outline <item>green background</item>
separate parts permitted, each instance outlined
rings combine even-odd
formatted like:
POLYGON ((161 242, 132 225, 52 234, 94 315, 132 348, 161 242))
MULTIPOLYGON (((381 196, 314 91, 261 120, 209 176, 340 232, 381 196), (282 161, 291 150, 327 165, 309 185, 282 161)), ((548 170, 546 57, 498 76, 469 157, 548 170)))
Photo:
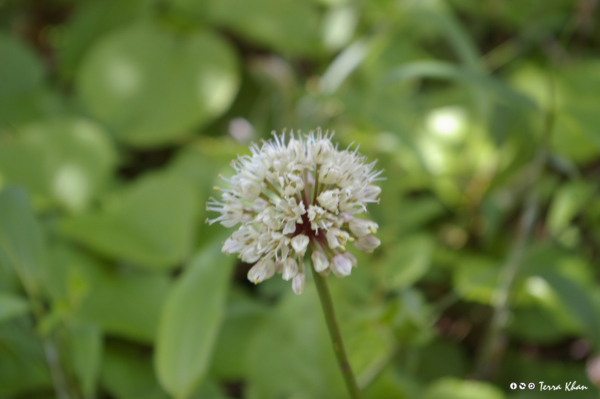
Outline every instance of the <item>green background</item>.
POLYGON ((311 278, 302 297, 277 276, 256 286, 245 280, 249 266, 220 253, 221 242, 233 231, 205 224, 205 205, 220 174, 231 176, 230 161, 273 131, 331 129, 343 149, 353 142, 385 171, 380 204, 369 207, 369 216, 378 223, 382 245, 372 255, 357 254, 359 265, 347 279, 328 278, 349 356, 366 399, 597 398, 600 376, 585 370, 600 349, 600 185, 600 37, 598 0, 0 0, 0 398, 5 399, 235 399, 332 399, 347 398, 311 278), (574 380, 590 389, 574 393, 539 391, 539 382, 562 386, 574 380), (536 382, 536 390, 510 390, 510 382, 536 382))

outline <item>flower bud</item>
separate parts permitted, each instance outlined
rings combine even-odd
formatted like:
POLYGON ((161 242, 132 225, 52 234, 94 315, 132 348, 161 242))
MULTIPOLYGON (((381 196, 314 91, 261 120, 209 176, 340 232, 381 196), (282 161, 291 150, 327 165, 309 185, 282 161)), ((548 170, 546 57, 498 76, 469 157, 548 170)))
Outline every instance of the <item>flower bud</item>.
POLYGON ((249 280, 255 284, 257 284, 273 276, 275 272, 275 263, 271 257, 267 259, 263 258, 263 259, 253 266, 249 271, 247 276, 249 280))
POLYGON ((352 263, 350 259, 343 254, 336 254, 332 259, 332 263, 330 268, 336 277, 340 277, 339 278, 347 276, 351 274, 352 267, 352 263))
POLYGON ((299 273, 293 278, 292 283, 292 288, 295 294, 300 295, 304 292, 305 284, 305 273, 299 273))
POLYGON ((306 250, 309 243, 309 239, 306 235, 302 234, 300 234, 291 239, 291 243, 292 247, 298 256, 302 257, 304 254, 306 250))
POLYGON ((314 251, 311 256, 315 270, 319 272, 323 271, 329 267, 329 261, 327 257, 323 252, 319 251, 314 251))
POLYGON ((369 220, 365 220, 355 218, 349 222, 349 228, 352 233, 358 238, 368 236, 366 235, 377 233, 378 224, 369 220))
POLYGON ((370 253, 372 253, 374 249, 378 247, 381 243, 380 240, 375 237, 371 235, 367 235, 369 236, 362 237, 357 240, 354 242, 354 246, 359 250, 363 252, 370 253))
POLYGON ((320 205, 331 212, 336 212, 339 201, 339 190, 335 189, 336 190, 328 190, 321 193, 317 198, 320 205))
POLYGON ((283 268, 282 277, 284 280, 288 281, 294 277, 298 274, 298 267, 297 262, 295 259, 291 258, 288 257, 283 264, 283 268))
POLYGON ((347 251, 343 253, 345 254, 344 255, 351 261, 352 267, 357 267, 357 260, 356 258, 351 252, 347 251))

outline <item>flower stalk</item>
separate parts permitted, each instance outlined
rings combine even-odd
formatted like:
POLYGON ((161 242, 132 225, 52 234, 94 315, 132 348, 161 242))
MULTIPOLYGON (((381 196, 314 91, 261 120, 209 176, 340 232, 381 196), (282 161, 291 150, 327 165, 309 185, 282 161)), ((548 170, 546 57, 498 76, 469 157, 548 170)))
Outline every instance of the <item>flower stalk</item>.
POLYGON ((361 399, 361 395, 354 375, 348 359, 339 327, 334 310, 333 304, 329 289, 326 281, 326 277, 315 271, 313 264, 312 272, 323 312, 333 346, 337 361, 345 382, 347 388, 352 399, 361 399))

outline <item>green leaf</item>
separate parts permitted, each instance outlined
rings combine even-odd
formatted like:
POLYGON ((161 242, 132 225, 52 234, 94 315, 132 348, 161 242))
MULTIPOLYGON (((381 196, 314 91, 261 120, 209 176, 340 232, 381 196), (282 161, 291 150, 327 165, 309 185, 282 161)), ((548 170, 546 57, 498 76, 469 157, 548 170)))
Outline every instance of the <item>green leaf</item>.
POLYGON ((21 189, 14 187, 8 187, 0 192, 0 262, 7 264, 15 270, 29 295, 36 296, 40 293, 40 288, 45 262, 45 247, 41 229, 32 211, 27 194, 21 189))
POLYGON ((194 13, 212 24, 231 29, 249 40, 275 49, 282 54, 299 54, 314 53, 317 48, 320 30, 318 25, 319 11, 309 2, 301 0, 289 0, 285 1, 271 0, 255 0, 251 2, 243 0, 213 0, 202 2, 191 0, 170 0, 176 3, 185 11, 194 13))
POLYGON ((392 322, 396 338, 405 344, 419 347, 424 345, 431 341, 435 336, 432 326, 434 322, 431 306, 427 303, 425 298, 420 291, 414 288, 408 288, 401 291, 397 299, 397 303, 392 322))
POLYGON ((141 267, 165 269, 174 267, 188 256, 193 242, 194 232, 200 199, 197 192, 187 180, 174 173, 148 175, 130 185, 120 193, 114 196, 105 208, 93 213, 67 218, 62 222, 62 232, 75 240, 88 246, 106 256, 131 262, 141 267))
POLYGON ((385 267, 382 273, 382 280, 389 289, 396 289, 409 287, 422 278, 429 269, 433 250, 433 241, 429 236, 419 235, 402 239, 385 262, 385 267))
POLYGON ((359 40, 348 47, 337 56, 324 73, 319 82, 319 88, 322 93, 329 95, 335 93, 340 86, 347 78, 366 58, 372 45, 366 40, 359 40))
POLYGON ((430 385, 422 397, 426 399, 504 399, 504 395, 500 389, 489 383, 474 381, 470 381, 448 378, 444 378, 430 385))
POLYGON ((117 267, 102 262, 83 251, 58 243, 52 247, 52 273, 47 284, 53 288, 52 293, 55 301, 67 302, 72 310, 73 319, 79 323, 96 325, 109 335, 114 335, 145 343, 153 342, 156 336, 159 314, 170 285, 170 279, 167 273, 141 270, 123 266, 117 267))
POLYGON ((448 377, 463 378, 467 375, 468 369, 468 364, 467 357, 463 349, 458 345, 450 341, 442 340, 435 340, 429 345, 421 349, 419 355, 419 361, 417 369, 417 374, 420 380, 426 383, 430 383, 440 378, 448 377))
POLYGON ((99 2, 87 2, 77 6, 74 15, 70 17, 60 37, 58 45, 59 67, 60 73, 64 78, 71 79, 75 74, 86 53, 94 43, 113 29, 136 18, 136 17, 149 11, 155 0, 106 0, 99 2))
POLYGON ((101 378, 102 386, 114 397, 118 399, 169 399, 169 397, 161 388, 154 375, 150 356, 140 351, 128 346, 114 345, 107 347, 102 364, 101 378))
POLYGON ((29 302, 25 299, 21 297, 13 295, 0 292, 0 323, 8 320, 15 317, 28 313, 30 310, 29 302))
POLYGON ((414 380, 415 379, 400 378, 397 372, 389 368, 385 371, 364 390, 363 394, 365 399, 388 399, 392 398, 397 399, 405 399, 419 397, 413 392, 418 389, 414 380))
POLYGON ((439 30, 442 35, 454 49, 461 61, 468 69, 477 70, 482 70, 479 51, 476 44, 456 18, 451 14, 449 9, 443 11, 428 9, 426 2, 424 7, 416 7, 416 13, 415 17, 420 18, 427 22, 431 23, 435 28, 439 30))
MULTIPOLYGON (((104 357, 101 378, 103 388, 113 397, 117 399, 167 399, 172 398, 160 387, 152 368, 152 361, 149 354, 141 348, 120 344, 108 346, 104 357)), ((207 381, 194 392, 190 399, 223 399, 227 398, 213 381, 207 381)))
POLYGON ((0 397, 5 398, 23 397, 30 398, 34 392, 47 389, 52 390, 52 381, 42 345, 29 320, 21 320, 17 319, 11 322, 0 324, 0 397))
POLYGON ((205 376, 223 317, 225 308, 225 300, 229 286, 229 282, 235 257, 227 257, 221 253, 220 239, 208 247, 192 260, 169 294, 162 312, 156 344, 154 363, 158 378, 164 389, 177 399, 189 398, 205 376))
MULTIPOLYGON (((290 292, 280 303, 277 310, 262 324, 255 333, 249 347, 246 362, 246 370, 249 383, 248 389, 249 397, 265 399, 275 399, 284 397, 307 398, 327 398, 336 399, 347 398, 347 392, 337 365, 314 285, 308 283, 305 292, 299 297, 290 292)), ((360 372, 354 368, 355 374, 360 372)), ((342 333, 345 339, 348 337, 342 333)))
POLYGON ((0 62, 0 100, 4 98, 21 94, 35 88, 41 84, 43 77, 43 70, 42 65, 36 54, 24 44, 14 40, 0 33, 0 54, 2 54, 2 59, 0 62))
MULTIPOLYGON (((249 344, 245 365, 246 375, 249 381, 248 394, 251 398, 272 399, 287 397, 302 398, 327 398, 336 399, 347 398, 348 394, 340 372, 314 284, 309 276, 305 292, 300 296, 293 294, 289 288, 286 295, 279 302, 274 312, 267 316, 257 329, 249 344)), ((373 367, 377 368, 393 349, 393 338, 388 328, 364 313, 377 312, 373 307, 357 307, 355 291, 347 287, 346 279, 334 279, 330 285, 333 301, 336 306, 336 313, 350 362, 356 377, 360 381, 369 380, 373 374, 373 367)))
POLYGON ((0 141, 0 171, 8 181, 22 184, 35 194, 52 197, 60 204, 72 211, 79 212, 83 211, 94 197, 106 184, 116 163, 116 153, 104 130, 96 124, 87 120, 78 118, 63 118, 29 124, 17 129, 17 137, 13 140, 0 141))
POLYGON ((90 280, 91 288, 88 296, 82 302, 78 315, 81 320, 98 323, 106 332, 144 342, 152 342, 155 338, 158 324, 159 310, 163 303, 169 286, 169 281, 167 276, 161 273, 152 272, 148 273, 114 272, 98 269, 95 276, 90 280))
POLYGON ((198 31, 185 36, 178 36, 149 23, 140 23, 112 32, 96 44, 82 63, 77 79, 77 88, 92 113, 112 127, 120 139, 130 144, 141 146, 153 146, 177 141, 189 134, 191 129, 208 123, 228 109, 238 89, 239 81, 237 62, 235 55, 227 43, 217 36, 207 31, 198 31))
POLYGON ((386 76, 383 81, 383 85, 388 85, 393 83, 410 79, 421 78, 443 79, 456 81, 472 85, 472 86, 484 89, 494 96, 503 103, 517 107, 522 107, 533 110, 537 109, 536 104, 528 97, 516 91, 503 81, 476 71, 468 70, 443 61, 416 61, 404 65, 395 69, 386 76))
POLYGON ((542 306, 533 307, 529 306, 527 307, 519 307, 513 310, 508 329, 511 335, 522 341, 538 344, 547 345, 557 344, 578 332, 566 323, 559 321, 560 315, 553 314, 551 309, 547 309, 542 306))
POLYGON ((40 86, 22 93, 0 99, 0 125, 8 128, 12 128, 28 122, 41 120, 46 118, 55 117, 64 113, 64 101, 59 92, 44 86, 40 86))
POLYGON ((69 342, 71 353, 71 357, 74 369, 79 381, 81 389, 85 398, 94 398, 99 377, 103 347, 102 334, 99 328, 93 324, 85 323, 80 323, 69 326, 69 342))
MULTIPOLYGON (((251 337, 265 317, 267 313, 268 308, 258 303, 255 299, 244 293, 239 290, 231 293, 225 317, 216 342, 214 351, 213 362, 211 366, 211 374, 223 380, 230 380, 243 379, 245 375, 245 363, 238 360, 245 358, 251 337)), ((286 289, 290 288, 286 283, 286 289)))
POLYGON ((559 273, 552 270, 545 270, 539 273, 539 274, 552 288, 572 315, 574 315, 585 329, 591 339, 594 343, 596 347, 600 347, 600 317, 594 307, 594 302, 590 296, 581 286, 570 279, 565 277, 559 273))
POLYGON ((591 196, 593 189, 590 185, 584 182, 572 182, 564 185, 555 193, 548 213, 548 226, 552 234, 556 236, 563 232, 569 225, 573 219, 582 209, 591 196))
POLYGON ((490 304, 498 281, 500 270, 499 262, 486 257, 476 256, 463 256, 459 261, 453 273, 453 282, 454 288, 459 295, 467 300, 490 304))

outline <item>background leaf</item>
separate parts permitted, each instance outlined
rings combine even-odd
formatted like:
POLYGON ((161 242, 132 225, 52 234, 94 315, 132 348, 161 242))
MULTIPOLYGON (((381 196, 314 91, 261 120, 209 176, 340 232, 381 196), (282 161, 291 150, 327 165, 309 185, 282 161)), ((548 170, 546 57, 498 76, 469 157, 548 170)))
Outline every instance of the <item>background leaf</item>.
POLYGON ((29 304, 27 300, 21 297, 8 294, 4 294, 0 293, 0 323, 4 321, 8 320, 14 317, 20 316, 29 312, 30 308, 29 304))
POLYGON ((94 46, 83 62, 77 80, 77 85, 83 99, 94 115, 114 128, 119 138, 128 143, 141 146, 150 146, 177 141, 189 134, 190 129, 207 123, 227 109, 233 100, 239 84, 236 56, 222 39, 205 30, 183 38, 149 23, 139 23, 111 33, 94 46))
POLYGON ((159 381, 165 390, 178 399, 188 399, 203 379, 207 371, 213 347, 223 318, 225 302, 234 257, 226 258, 220 251, 220 244, 211 244, 192 260, 179 280, 174 286, 167 299, 162 312, 156 344, 156 351, 154 362, 159 381))
POLYGON ((0 171, 8 181, 21 184, 35 194, 51 198, 70 211, 80 212, 86 209, 91 201, 107 184, 115 166, 116 154, 114 147, 102 127, 86 119, 74 118, 63 118, 28 124, 19 128, 15 139, 0 140, 0 171))
POLYGON ((102 359, 103 341, 102 333, 98 327, 92 324, 81 324, 70 325, 69 334, 69 339, 73 365, 77 376, 81 385, 82 392, 86 398, 92 398, 96 396, 96 390, 100 374, 100 368, 102 359))
POLYGON ((34 296, 39 294, 46 253, 41 229, 32 211, 27 193, 17 187, 8 187, 0 192, 0 261, 12 268, 18 275, 29 294, 34 296))
POLYGON ((187 183, 185 179, 175 174, 167 174, 146 176, 113 197, 104 209, 92 213, 65 219, 62 224, 62 231, 68 236, 100 252, 116 258, 122 258, 142 267, 163 269, 174 267, 189 254, 192 243, 199 199, 197 191, 187 183))

